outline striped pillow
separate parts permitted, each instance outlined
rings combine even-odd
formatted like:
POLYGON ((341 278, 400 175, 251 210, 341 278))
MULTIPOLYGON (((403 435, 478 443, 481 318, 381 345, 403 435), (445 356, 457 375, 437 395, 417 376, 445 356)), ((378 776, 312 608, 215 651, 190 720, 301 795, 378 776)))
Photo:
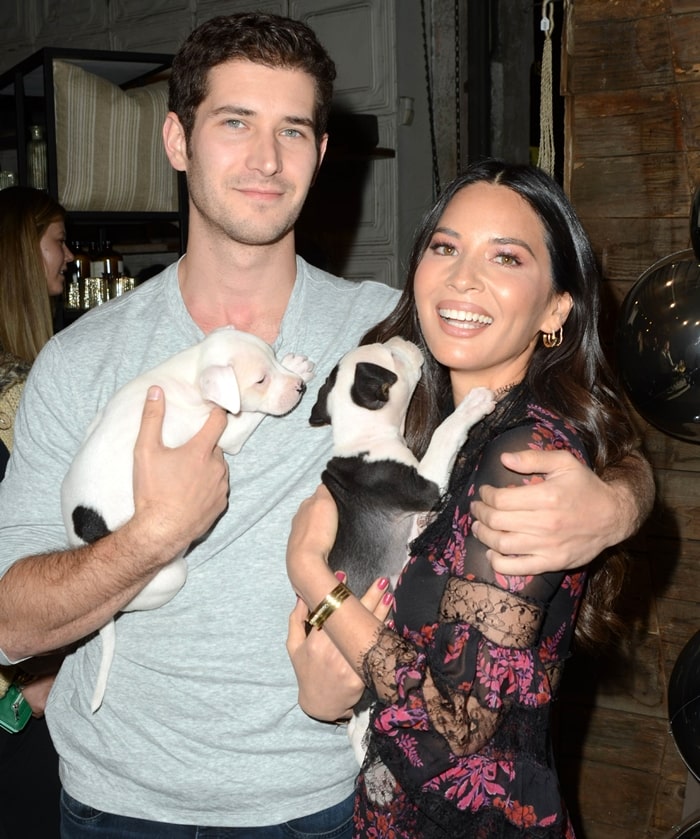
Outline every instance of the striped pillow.
POLYGON ((163 148, 161 130, 167 111, 167 82, 162 81, 125 91, 107 80, 86 71, 72 63, 53 60, 56 122, 56 144, 59 200, 67 210, 86 211, 132 211, 168 212, 177 210, 177 185, 175 172, 170 165, 163 148))

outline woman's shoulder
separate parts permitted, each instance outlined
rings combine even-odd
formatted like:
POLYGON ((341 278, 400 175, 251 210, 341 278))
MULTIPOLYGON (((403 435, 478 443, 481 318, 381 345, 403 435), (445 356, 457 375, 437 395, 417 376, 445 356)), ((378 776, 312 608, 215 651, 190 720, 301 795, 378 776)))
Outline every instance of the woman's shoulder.
POLYGON ((526 449, 536 449, 544 451, 565 450, 587 461, 586 449, 580 431, 569 421, 556 412, 531 401, 528 405, 527 412, 521 423, 502 432, 498 437, 491 441, 491 454, 497 449, 499 455, 506 451, 518 451, 526 449))

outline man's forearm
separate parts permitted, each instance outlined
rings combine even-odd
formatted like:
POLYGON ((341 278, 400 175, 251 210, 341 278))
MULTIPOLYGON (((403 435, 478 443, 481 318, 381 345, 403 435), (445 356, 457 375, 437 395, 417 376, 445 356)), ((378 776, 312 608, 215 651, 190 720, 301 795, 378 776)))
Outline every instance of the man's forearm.
POLYGON ((66 647, 99 629, 131 600, 170 558, 158 553, 143 539, 137 526, 129 524, 91 545, 70 550, 26 557, 15 563, 0 581, 0 648, 10 660, 17 660, 66 647))
POLYGON ((655 500, 655 484, 651 466, 641 453, 635 452, 616 465, 606 468, 601 477, 615 492, 619 509, 617 519, 619 531, 608 545, 610 547, 621 542, 635 534, 650 514, 655 500))

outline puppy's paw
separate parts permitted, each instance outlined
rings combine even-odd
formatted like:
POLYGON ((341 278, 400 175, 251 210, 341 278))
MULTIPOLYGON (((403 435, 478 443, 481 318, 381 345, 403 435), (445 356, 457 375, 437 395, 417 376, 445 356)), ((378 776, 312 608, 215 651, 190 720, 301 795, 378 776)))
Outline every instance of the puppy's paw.
POLYGON ((496 404, 493 391, 484 387, 477 387, 469 391, 460 404, 456 407, 455 412, 460 416, 462 421, 469 426, 472 425, 494 410, 496 404))
POLYGON ((281 361, 282 366, 301 377, 305 383, 310 381, 314 374, 315 364, 304 355, 288 354, 281 361))

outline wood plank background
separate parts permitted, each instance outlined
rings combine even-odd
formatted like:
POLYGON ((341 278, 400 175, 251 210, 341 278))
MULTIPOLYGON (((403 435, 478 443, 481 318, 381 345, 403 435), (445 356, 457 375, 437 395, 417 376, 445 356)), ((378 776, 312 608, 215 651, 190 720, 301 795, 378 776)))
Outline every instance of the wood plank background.
MULTIPOLYGON (((693 0, 569 0, 565 8, 561 87, 566 103, 565 186, 592 240, 604 274, 608 325, 614 326, 617 308, 641 273, 662 257, 690 247, 689 216, 693 194, 700 185, 700 3, 693 0)), ((700 443, 684 442, 662 433, 638 418, 643 444, 656 473, 657 503, 653 516, 630 545, 632 564, 622 606, 629 632, 625 642, 605 658, 575 657, 568 667, 557 727, 557 744, 564 792, 573 813, 579 839, 670 839, 683 818, 687 772, 669 732, 666 691, 671 670, 685 643, 700 627, 700 443)))

